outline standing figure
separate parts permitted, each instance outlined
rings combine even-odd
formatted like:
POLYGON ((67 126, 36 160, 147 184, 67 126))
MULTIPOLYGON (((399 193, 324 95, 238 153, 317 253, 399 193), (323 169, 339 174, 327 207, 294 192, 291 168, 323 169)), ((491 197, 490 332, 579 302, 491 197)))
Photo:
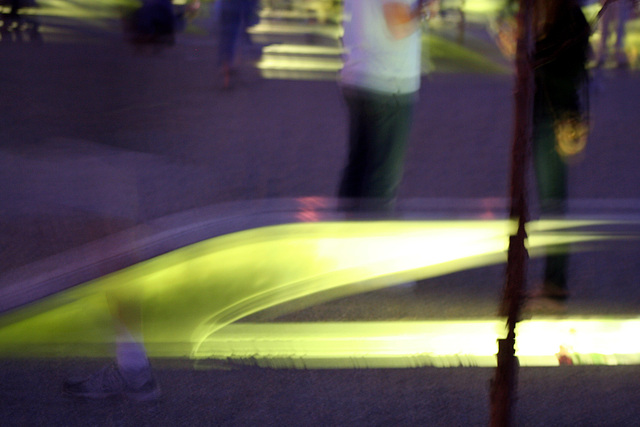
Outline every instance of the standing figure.
POLYGON ((246 31, 247 27, 257 24, 256 20, 257 16, 258 0, 216 0, 219 2, 215 5, 217 9, 219 32, 219 60, 222 72, 223 86, 226 88, 230 86, 236 57, 237 45, 246 31))
POLYGON ((159 399, 161 391, 153 373, 144 343, 142 328, 142 316, 141 295, 137 290, 137 283, 130 283, 114 291, 107 292, 106 297, 112 317, 115 335, 115 361, 106 365, 101 369, 89 375, 65 380, 63 387, 63 392, 66 396, 87 399, 103 399, 115 397, 125 397, 134 401, 149 401, 159 399))
POLYGON ((344 5, 345 20, 343 42, 345 50, 344 63, 339 80, 349 113, 349 138, 348 157, 339 188, 339 195, 347 211, 369 211, 386 214, 392 212, 397 190, 402 178, 405 154, 409 139, 414 105, 420 85, 421 63, 421 38, 420 23, 427 4, 427 0, 345 0, 344 5))
MULTIPOLYGON (((138 180, 135 171, 123 165, 116 165, 103 161, 106 155, 113 153, 113 148, 98 151, 94 154, 83 154, 91 145, 86 141, 82 141, 82 145, 77 148, 73 146, 65 147, 72 155, 67 157, 51 156, 64 159, 63 163, 55 164, 58 171, 68 167, 74 174, 55 174, 43 181, 43 186, 50 186, 55 193, 58 204, 67 208, 69 212, 84 211, 91 214, 92 219, 81 228, 73 229, 77 239, 94 242, 91 253, 100 260, 84 267, 90 270, 100 265, 99 276, 105 276, 117 270, 143 261, 141 254, 135 247, 145 236, 147 228, 140 223, 138 180), (105 240, 96 240, 97 236, 110 236, 105 240)), ((63 385, 63 392, 66 396, 85 399, 100 399, 116 397, 124 397, 137 401, 146 401, 158 399, 162 393, 157 382, 145 347, 143 333, 143 303, 144 296, 139 279, 124 279, 105 288, 105 298, 111 315, 112 333, 105 337, 96 337, 97 341, 113 342, 114 360, 103 368, 86 376, 68 378, 63 385)))
MULTIPOLYGON (((567 190, 568 183, 566 157, 568 148, 562 133, 568 128, 582 132, 585 114, 581 96, 587 88, 588 76, 586 68, 589 52, 590 27, 581 10, 577 0, 535 0, 533 21, 535 37, 534 66, 535 88, 533 122, 533 148, 534 166, 541 213, 543 217, 563 216, 566 212, 567 190)), ((546 306, 552 309, 563 309, 568 296, 567 281, 568 248, 565 244, 548 248, 542 286, 532 302, 532 308, 546 306)))
POLYGON ((141 47, 147 45, 173 45, 175 42, 175 17, 172 0, 143 0, 138 8, 134 11, 130 17, 126 17, 126 21, 129 39, 132 43, 141 47))

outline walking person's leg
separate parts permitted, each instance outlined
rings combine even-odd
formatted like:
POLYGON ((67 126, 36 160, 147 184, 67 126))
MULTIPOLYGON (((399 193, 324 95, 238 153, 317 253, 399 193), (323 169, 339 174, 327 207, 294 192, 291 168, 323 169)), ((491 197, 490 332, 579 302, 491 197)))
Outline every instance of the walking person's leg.
POLYGON ((241 15, 237 5, 233 5, 233 1, 219 0, 221 2, 219 14, 219 45, 218 50, 220 67, 222 72, 223 84, 225 88, 230 86, 231 82, 231 76, 233 69, 238 38, 241 21, 241 15))
POLYGON ((346 210, 357 210, 359 205, 359 198, 363 197, 363 177, 367 167, 366 162, 368 155, 369 146, 368 141, 370 137, 371 129, 371 124, 368 119, 367 112, 365 106, 367 102, 367 97, 365 93, 359 90, 348 88, 344 88, 343 93, 348 112, 348 149, 346 165, 343 170, 338 192, 338 197, 341 198, 346 210))
POLYGON ((358 199, 358 209, 388 214, 393 211, 398 187, 402 178, 406 149, 408 143, 411 126, 413 109, 413 96, 381 95, 359 91, 346 90, 345 95, 350 113, 350 139, 348 161, 344 171, 339 194, 340 198, 358 199))
MULTIPOLYGON (((534 163, 541 214, 543 218, 563 216, 566 212, 567 188, 567 167, 565 162, 557 151, 553 118, 546 116, 541 118, 537 118, 534 126, 533 145, 534 163)), ((543 282, 540 296, 561 302, 565 301, 568 295, 567 282, 568 257, 569 245, 552 245, 547 250, 543 282)))
MULTIPOLYGON (((99 399, 117 396, 124 396, 137 401, 153 400, 159 397, 161 393, 152 371, 144 344, 143 329, 143 295, 139 284, 135 279, 110 288, 105 291, 105 296, 110 312, 114 335, 115 363, 110 363, 100 370, 88 376, 67 379, 63 386, 63 391, 66 396, 94 399, 99 399)), ((135 253, 130 253, 128 264, 132 265, 140 261, 135 253)), ((108 229, 111 221, 106 220, 103 228, 108 229)), ((131 223, 128 228, 132 229, 135 225, 131 223)), ((106 249, 104 256, 108 256, 106 249)))
POLYGON ((375 110, 370 113, 375 116, 376 130, 371 141, 370 157, 368 162, 369 168, 365 176, 364 186, 365 190, 365 197, 373 202, 373 209, 381 212, 392 213, 394 209, 398 189, 403 176, 405 157, 412 122, 413 100, 411 96, 398 96, 394 95, 381 97, 377 100, 374 106, 375 110))

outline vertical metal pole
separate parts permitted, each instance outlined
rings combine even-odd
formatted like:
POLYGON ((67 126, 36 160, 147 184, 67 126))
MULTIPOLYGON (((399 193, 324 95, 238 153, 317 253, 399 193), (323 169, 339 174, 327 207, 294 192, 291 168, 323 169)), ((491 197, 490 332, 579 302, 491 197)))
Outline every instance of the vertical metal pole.
POLYGON ((512 145, 510 188, 510 219, 517 222, 517 233, 510 236, 505 285, 499 314, 507 317, 508 332, 506 338, 500 339, 498 343, 497 367, 491 385, 491 399, 490 423, 491 427, 506 427, 512 425, 517 388, 518 360, 515 356, 515 328, 519 318, 525 289, 526 269, 528 254, 525 246, 526 236, 525 225, 528 217, 526 177, 529 150, 532 132, 534 80, 532 66, 533 38, 532 30, 533 0, 519 0, 519 8, 517 17, 516 74, 514 128, 514 137, 512 145))

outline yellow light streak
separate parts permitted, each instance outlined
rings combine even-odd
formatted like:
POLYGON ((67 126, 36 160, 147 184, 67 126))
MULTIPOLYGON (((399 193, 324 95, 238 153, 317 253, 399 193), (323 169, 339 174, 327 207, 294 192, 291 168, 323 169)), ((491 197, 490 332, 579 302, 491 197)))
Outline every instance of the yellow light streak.
POLYGON ((463 10, 469 13, 487 15, 495 15, 503 7, 505 2, 501 1, 491 0, 465 0, 463 10))
POLYGON ((325 59, 314 59, 306 58, 297 59, 281 56, 271 55, 262 59, 257 64, 257 68, 261 70, 285 70, 308 71, 335 72, 339 71, 342 66, 342 62, 339 60, 325 59))
MULTIPOLYGON (((496 340, 504 335, 504 322, 499 319, 468 319, 451 321, 409 321, 282 323, 236 323, 223 328, 200 345, 196 353, 189 354, 190 343, 148 338, 145 344, 151 357, 189 357, 203 361, 223 360, 268 367, 293 368, 395 368, 425 366, 470 366, 495 367, 496 340)), ((558 355, 562 346, 566 348, 574 365, 621 365, 640 364, 640 344, 633 338, 640 333, 640 318, 543 318, 519 322, 517 330, 517 356, 522 367, 559 366, 558 355)), ((19 356, 107 356, 114 342, 105 336, 87 335, 80 341, 62 338, 56 342, 44 339, 43 330, 37 336, 23 336, 19 344, 24 348, 19 356)), ((2 355, 16 356, 17 352, 9 353, 5 350, 2 355)))
POLYGON ((307 55, 340 56, 343 52, 343 48, 339 47, 325 46, 301 45, 284 44, 276 44, 263 47, 262 51, 266 54, 290 54, 307 55))
POLYGON ((276 34, 299 35, 307 35, 312 34, 338 40, 342 33, 342 27, 330 25, 324 26, 312 26, 301 24, 295 24, 281 25, 269 23, 261 23, 253 27, 247 29, 247 32, 252 35, 276 34))
MULTIPOLYGON (((497 340, 505 334, 504 322, 500 320, 469 320, 455 321, 290 323, 260 324, 238 324, 230 325, 209 338, 194 357, 200 359, 230 359, 253 363, 263 366, 331 368, 374 367, 454 366, 496 366, 497 340)), ((566 347, 574 364, 605 365, 640 364, 640 343, 633 338, 640 332, 640 318, 562 319, 547 319, 522 321, 517 326, 518 346, 516 353, 522 366, 559 366, 558 354, 561 346, 566 347)))
MULTIPOLYGON (((33 355, 105 355, 113 339, 111 320, 104 296, 107 290, 136 289, 141 296, 144 313, 145 338, 152 356, 191 357, 197 358, 210 357, 219 340, 246 327, 231 324, 254 313, 304 298, 322 301, 477 267, 505 262, 508 237, 514 230, 515 222, 507 220, 376 221, 296 223, 252 229, 206 240, 171 252, 102 277, 0 318, 0 354, 16 356, 33 355)), ((392 359, 397 366, 422 360, 445 364, 485 364, 492 356, 501 321, 497 319, 436 323, 432 326, 402 322, 355 324, 335 324, 304 326, 295 345, 300 350, 291 357, 303 358, 319 344, 313 338, 344 332, 348 336, 336 339, 355 351, 346 357, 344 351, 324 344, 336 364, 370 355, 380 364, 392 359), (360 351, 360 334, 375 334, 360 351), (384 342, 382 353, 375 342, 384 342), (389 332, 376 338, 386 328, 389 332)), ((569 327, 578 332, 562 345, 579 352, 581 364, 593 354, 599 354, 604 363, 637 362, 636 347, 621 347, 622 337, 637 336, 638 324, 633 318, 627 323, 577 324, 569 327), (603 338, 604 331, 610 333, 608 341, 603 338)), ((528 246, 534 254, 547 245, 610 240, 613 236, 576 230, 615 223, 610 221, 556 221, 530 222, 528 246)), ((518 341, 525 357, 539 357, 551 364, 557 341, 536 356, 531 348, 542 344, 528 344, 525 329, 518 341)), ((255 328, 250 342, 266 342, 266 330, 280 335, 279 326, 263 325, 255 328)), ((530 334, 545 337, 558 328, 557 320, 530 334)), ((244 353, 234 350, 216 357, 231 357, 244 353)))

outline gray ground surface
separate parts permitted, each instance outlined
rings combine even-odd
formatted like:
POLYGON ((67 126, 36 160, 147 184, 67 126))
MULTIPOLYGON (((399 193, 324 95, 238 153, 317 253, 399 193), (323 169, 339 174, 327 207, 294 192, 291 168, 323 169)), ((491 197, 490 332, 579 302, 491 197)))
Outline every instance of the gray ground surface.
MULTIPOLYGON (((185 426, 189 425, 206 426, 299 426, 303 425, 334 426, 356 425, 361 426, 480 426, 488 424, 489 411, 488 392, 493 370, 480 368, 436 368, 377 370, 277 370, 246 367, 227 370, 195 370, 185 361, 160 362, 155 373, 164 390, 162 401, 141 405, 119 400, 100 402, 68 400, 60 394, 60 384, 69 372, 85 372, 100 366, 100 361, 79 361, 3 362, 0 414, 5 425, 185 426)), ((640 399, 637 388, 638 372, 637 367, 573 367, 552 369, 532 368, 521 370, 516 422, 517 426, 636 426, 640 399)))
MULTIPOLYGON (((187 36, 173 48, 156 55, 137 55, 120 43, 4 45, 0 59, 0 106, 0 234, 2 238, 2 271, 11 270, 125 228, 186 210, 231 201, 271 198, 333 195, 345 154, 346 114, 335 82, 263 80, 249 68, 243 68, 234 89, 222 91, 215 62, 215 43, 187 36)), ((59 384, 72 371, 90 372, 101 360, 3 360, 0 369, 0 418, 5 425, 482 425, 488 424, 488 385, 494 371, 480 368, 311 371, 275 370, 230 366, 197 371, 189 361, 156 361, 157 376, 165 392, 162 402, 144 407, 125 402, 89 403, 63 400, 59 384)), ((440 72, 424 79, 400 199, 473 198, 481 205, 506 196, 512 120, 512 75, 440 72)), ((572 166, 570 193, 575 200, 591 199, 588 206, 635 214, 639 198, 637 133, 640 90, 637 72, 605 71, 598 79, 592 101, 594 127, 585 156, 572 166)), ((522 369, 520 375, 517 425, 530 426, 637 426, 640 398, 637 367, 574 367, 550 369, 522 369)), ((353 297, 297 315, 308 318, 415 318, 490 314, 499 296, 501 271, 498 267, 454 275, 421 284, 416 291, 353 297)), ((640 297, 637 287, 637 246, 627 245, 620 251, 579 255, 572 265, 573 308, 577 313, 636 314, 640 297)), ((532 276, 540 269, 534 262, 532 276)))

